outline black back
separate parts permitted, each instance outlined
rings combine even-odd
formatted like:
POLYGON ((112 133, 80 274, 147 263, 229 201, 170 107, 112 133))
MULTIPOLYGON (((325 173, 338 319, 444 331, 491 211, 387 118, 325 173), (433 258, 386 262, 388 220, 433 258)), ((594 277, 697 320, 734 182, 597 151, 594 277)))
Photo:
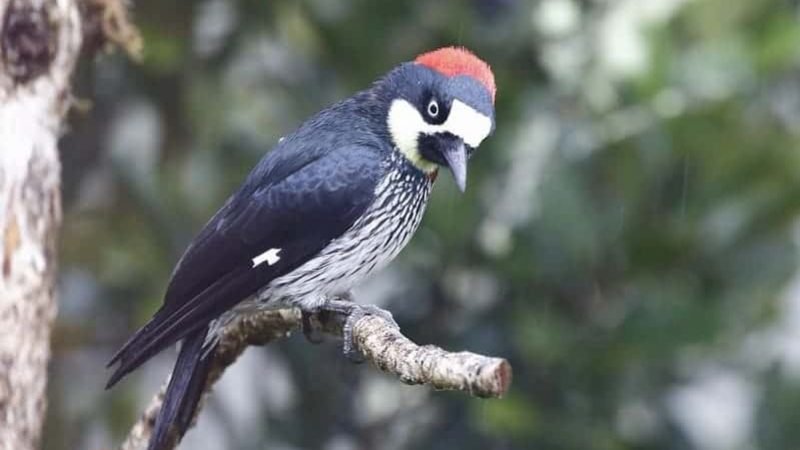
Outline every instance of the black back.
POLYGON ((381 136, 383 124, 370 114, 372 93, 365 91, 318 114, 280 142, 275 150, 263 157, 241 186, 212 218, 189 246, 174 270, 162 306, 152 319, 134 335, 112 359, 109 364, 120 363, 109 382, 110 386, 155 354, 193 331, 201 328, 278 277, 291 271, 317 254, 332 240, 342 235, 363 213, 373 200, 376 185, 383 176, 391 149, 381 136), (278 263, 253 266, 253 258, 272 248, 281 248, 278 263))

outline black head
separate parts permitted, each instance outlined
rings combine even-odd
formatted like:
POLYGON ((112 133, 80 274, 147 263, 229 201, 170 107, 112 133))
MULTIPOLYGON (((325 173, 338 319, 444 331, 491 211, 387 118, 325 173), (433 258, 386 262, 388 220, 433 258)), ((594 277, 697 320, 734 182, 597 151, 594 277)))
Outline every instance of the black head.
POLYGON ((470 155, 494 129, 494 78, 489 66, 465 49, 449 47, 421 55, 414 62, 403 64, 388 75, 382 82, 390 91, 387 118, 387 126, 395 148, 418 168, 427 173, 435 172, 438 166, 445 166, 450 169, 459 188, 463 191, 466 185, 467 161, 470 155))

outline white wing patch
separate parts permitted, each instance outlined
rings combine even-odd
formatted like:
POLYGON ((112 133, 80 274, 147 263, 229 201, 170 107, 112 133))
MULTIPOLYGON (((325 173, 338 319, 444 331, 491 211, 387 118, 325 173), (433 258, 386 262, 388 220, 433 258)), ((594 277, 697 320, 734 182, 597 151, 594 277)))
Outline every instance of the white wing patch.
POLYGON ((259 255, 252 259, 253 267, 254 268, 260 265, 265 262, 270 266, 274 265, 276 263, 281 259, 277 254, 283 249, 277 248, 272 248, 259 255))

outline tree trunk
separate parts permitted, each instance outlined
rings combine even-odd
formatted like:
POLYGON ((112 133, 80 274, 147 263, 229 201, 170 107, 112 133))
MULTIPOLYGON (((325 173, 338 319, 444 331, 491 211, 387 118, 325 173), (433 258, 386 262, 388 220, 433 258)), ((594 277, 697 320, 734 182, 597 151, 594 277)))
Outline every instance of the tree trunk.
POLYGON ((81 48, 81 22, 78 7, 74 0, 0 0, 0 157, 0 449, 26 450, 38 448, 46 407, 47 364, 49 359, 51 327, 56 314, 54 287, 56 276, 56 239, 61 219, 60 172, 57 143, 71 99, 69 87, 70 76, 81 48))

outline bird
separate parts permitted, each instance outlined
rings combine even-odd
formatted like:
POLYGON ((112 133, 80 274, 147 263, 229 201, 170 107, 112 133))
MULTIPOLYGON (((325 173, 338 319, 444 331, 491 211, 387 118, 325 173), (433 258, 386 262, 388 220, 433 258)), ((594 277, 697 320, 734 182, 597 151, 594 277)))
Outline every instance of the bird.
POLYGON ((384 314, 389 312, 347 300, 350 290, 372 273, 386 266, 405 247, 419 226, 440 167, 449 170, 460 192, 466 189, 468 160, 481 143, 494 132, 496 84, 491 67, 467 48, 450 45, 420 54, 414 60, 401 63, 363 90, 320 111, 283 138, 263 156, 241 184, 190 243, 173 270, 161 307, 112 357, 107 367, 116 366, 108 381, 107 390, 159 352, 180 342, 180 349, 147 449, 162 450, 176 434, 181 437, 189 426, 203 390, 221 331, 233 318, 259 310, 296 307, 305 314, 327 309, 348 315, 344 339, 345 353, 353 350, 350 319, 365 314, 384 314))

